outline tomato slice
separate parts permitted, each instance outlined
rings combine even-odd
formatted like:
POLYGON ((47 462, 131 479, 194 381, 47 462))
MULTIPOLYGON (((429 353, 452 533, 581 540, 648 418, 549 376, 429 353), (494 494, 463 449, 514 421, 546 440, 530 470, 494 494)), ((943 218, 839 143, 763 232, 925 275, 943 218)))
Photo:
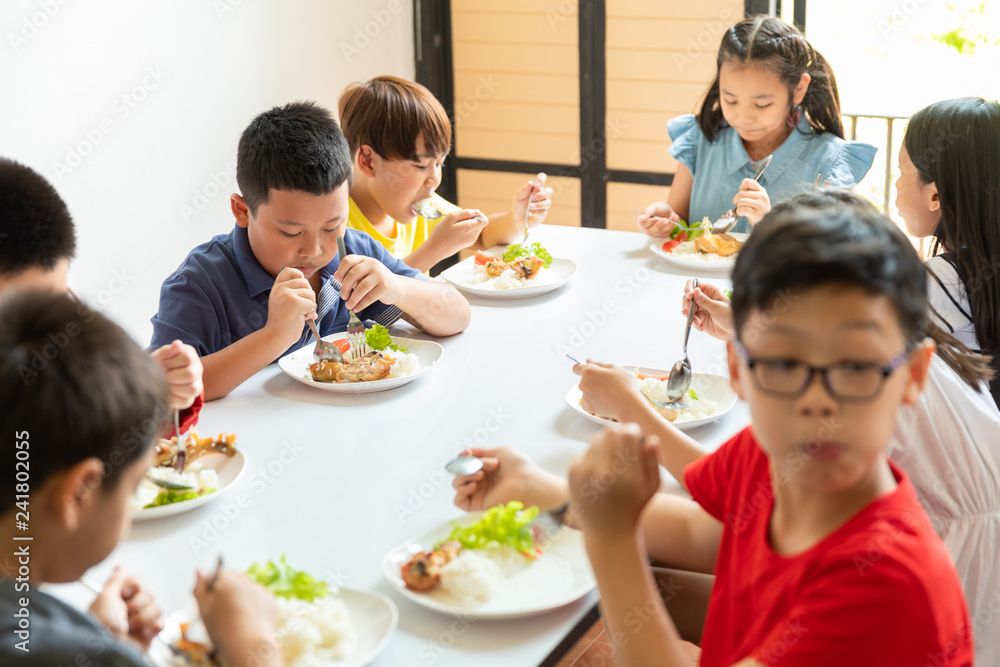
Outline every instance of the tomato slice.
POLYGON ((346 339, 341 339, 332 342, 338 347, 342 354, 346 355, 350 350, 350 342, 346 339))
POLYGON ((664 381, 668 380, 669 376, 668 375, 662 376, 656 376, 640 374, 637 374, 638 379, 643 380, 650 378, 655 379, 660 381, 664 381))
POLYGON ((663 243, 662 250, 667 253, 672 253, 673 251, 681 242, 679 239, 672 239, 663 243))
POLYGON ((500 261, 500 258, 484 253, 481 251, 477 251, 475 257, 475 265, 484 265, 488 262, 493 261, 500 261))

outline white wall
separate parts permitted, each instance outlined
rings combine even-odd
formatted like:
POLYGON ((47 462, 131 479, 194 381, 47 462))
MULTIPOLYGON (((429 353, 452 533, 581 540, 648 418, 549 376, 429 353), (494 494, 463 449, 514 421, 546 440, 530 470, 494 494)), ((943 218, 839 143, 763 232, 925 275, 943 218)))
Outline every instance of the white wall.
POLYGON ((272 106, 300 99, 312 99, 336 112, 337 96, 347 83, 380 74, 414 77, 412 4, 407 0, 170 0, 166 2, 138 2, 131 0, 4 0, 0 9, 0 154, 31 166, 50 179, 68 205, 77 225, 78 251, 70 272, 70 285, 77 294, 100 307, 118 321, 144 346, 148 343, 160 285, 194 246, 233 227, 228 197, 235 189, 235 155, 239 134, 252 117, 272 106))

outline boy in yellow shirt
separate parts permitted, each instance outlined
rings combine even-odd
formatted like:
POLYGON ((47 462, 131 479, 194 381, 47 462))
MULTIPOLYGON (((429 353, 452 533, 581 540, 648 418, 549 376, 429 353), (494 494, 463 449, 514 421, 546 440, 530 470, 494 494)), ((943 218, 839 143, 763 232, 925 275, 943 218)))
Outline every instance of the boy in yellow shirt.
POLYGON ((552 189, 544 186, 546 175, 542 174, 515 191, 511 211, 487 215, 475 209, 461 209, 433 193, 441 182, 441 169, 451 145, 451 124, 442 106, 424 86, 392 76, 380 76, 363 83, 351 84, 341 95, 339 102, 340 121, 352 153, 354 177, 350 192, 349 228, 367 232, 394 256, 412 267, 425 272, 441 260, 467 248, 480 249, 513 242, 524 232, 525 224, 535 226, 543 221, 551 204, 552 189), (431 205, 444 215, 427 219, 418 213, 418 203, 429 199, 431 205))

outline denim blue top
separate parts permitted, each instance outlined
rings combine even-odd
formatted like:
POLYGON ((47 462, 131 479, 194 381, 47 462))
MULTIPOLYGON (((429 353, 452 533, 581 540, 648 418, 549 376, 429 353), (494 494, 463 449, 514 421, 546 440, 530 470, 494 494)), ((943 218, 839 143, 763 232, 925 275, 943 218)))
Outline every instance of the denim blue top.
MULTIPOLYGON (((219 235, 192 250, 176 271, 165 280, 161 288, 159 310, 152 318, 153 330, 151 350, 177 339, 193 346, 201 357, 217 352, 264 326, 267 320, 268 300, 274 281, 252 253, 246 229, 236 226, 230 233, 219 235)), ((337 256, 320 271, 322 285, 317 305, 317 327, 321 335, 345 330, 350 314, 340 297, 340 283, 332 278, 339 264, 337 256)), ((426 281, 428 277, 387 253, 380 244, 367 234, 348 229, 344 235, 347 253, 376 258, 395 274, 426 281)), ((388 326, 403 313, 398 307, 376 302, 357 314, 363 318, 388 326)), ((304 323, 302 337, 285 354, 301 348, 312 336, 304 323)))
MULTIPOLYGON (((707 216, 712 222, 733 207, 732 201, 744 178, 752 177, 756 163, 752 162, 737 132, 725 123, 717 133, 714 141, 707 141, 694 115, 688 114, 670 120, 666 126, 672 142, 668 152, 688 168, 694 177, 689 210, 689 221, 698 221, 707 216)), ((871 145, 860 142, 843 140, 829 132, 818 133, 810 128, 806 119, 802 117, 795 131, 774 151, 772 161, 760 180, 761 185, 766 189, 772 205, 814 187, 818 175, 822 175, 822 182, 838 187, 851 187, 858 183, 870 169, 877 149, 871 145)), ((747 218, 741 218, 732 231, 745 232, 750 228, 747 218)))

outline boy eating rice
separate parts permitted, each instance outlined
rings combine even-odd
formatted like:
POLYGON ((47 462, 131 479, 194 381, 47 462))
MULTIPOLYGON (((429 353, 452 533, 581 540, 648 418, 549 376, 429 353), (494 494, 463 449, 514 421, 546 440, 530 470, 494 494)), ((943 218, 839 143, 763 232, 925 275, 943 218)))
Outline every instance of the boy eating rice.
MULTIPOLYGON (((38 589, 40 584, 73 582, 107 557, 129 528, 128 501, 151 464, 152 445, 167 413, 168 387, 162 371, 115 323, 62 295, 40 290, 14 290, 0 298, 0 423, 7 439, 0 489, 0 539, 12 549, 0 565, 0 664, 146 666, 142 654, 162 627, 161 614, 149 592, 117 568, 86 615, 38 589), (53 335, 63 335, 65 342, 56 356, 45 353, 47 364, 26 380, 20 368, 51 345, 53 335)), ((268 590, 233 572, 222 572, 212 589, 200 574, 195 590, 201 616, 216 647, 231 665, 281 665, 280 653, 269 649, 276 630, 276 603, 268 590)))
POLYGON ((753 426, 687 468, 684 479, 694 501, 658 494, 657 438, 643 436, 635 425, 605 430, 571 467, 568 484, 544 472, 511 450, 471 450, 487 457, 485 471, 455 481, 458 506, 473 510, 515 498, 547 509, 572 498, 571 522, 581 527, 600 590, 607 632, 616 645, 619 665, 690 665, 647 566, 649 557, 680 568, 716 574, 702 640, 701 665, 972 665, 972 630, 960 584, 948 554, 918 502, 910 481, 885 455, 899 406, 917 401, 934 347, 924 341, 927 318, 926 287, 919 258, 903 234, 872 211, 848 207, 796 208, 793 201, 765 216, 744 248, 734 270, 733 312, 737 335, 728 352, 733 389, 749 404, 753 426), (790 291, 798 297, 792 306, 778 307, 776 297, 790 291), (636 627, 633 610, 653 608, 648 621, 636 627))
POLYGON ((366 234, 347 229, 351 166, 346 140, 328 111, 312 103, 302 102, 274 108, 257 116, 241 134, 237 158, 237 180, 242 194, 233 194, 230 203, 237 227, 194 249, 161 288, 159 311, 153 318, 153 347, 178 339, 192 345, 202 355, 206 401, 225 396, 256 372, 311 340, 305 320, 314 318, 321 336, 346 329, 350 310, 387 327, 401 316, 430 335, 447 336, 463 331, 470 320, 470 305, 453 288, 437 283, 393 257, 366 234), (348 255, 342 263, 338 258, 337 236, 343 236, 348 255))

